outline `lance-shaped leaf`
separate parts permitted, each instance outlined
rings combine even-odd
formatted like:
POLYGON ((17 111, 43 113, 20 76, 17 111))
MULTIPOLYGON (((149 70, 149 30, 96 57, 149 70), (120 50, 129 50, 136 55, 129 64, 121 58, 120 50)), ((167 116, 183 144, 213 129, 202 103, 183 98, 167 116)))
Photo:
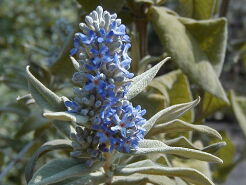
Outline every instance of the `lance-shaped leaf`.
POLYGON ((127 178, 124 176, 114 176, 112 181, 112 185, 123 185, 128 184, 126 185, 146 184, 150 184, 148 183, 155 185, 176 185, 175 181, 171 179, 166 176, 160 175, 153 175, 147 174, 149 175, 143 174, 132 174, 134 175, 127 176, 127 178))
POLYGON ((181 120, 177 119, 166 123, 158 124, 155 125, 150 131, 147 136, 148 137, 149 137, 162 133, 184 132, 193 131, 197 131, 211 136, 215 137, 219 139, 222 139, 221 135, 216 131, 216 130, 204 125, 197 125, 191 124, 181 120))
MULTIPOLYGON (((47 88, 37 79, 36 79, 30 71, 29 68, 31 67, 27 66, 26 69, 27 77, 30 91, 37 104, 44 110, 53 111, 62 111, 66 110, 64 103, 62 98, 58 96, 53 92, 47 88)), ((54 124, 57 129, 66 136, 69 137, 70 129, 69 124, 59 121, 60 122, 54 121, 54 124)))
POLYGON ((130 168, 124 167, 126 168, 120 168, 116 170, 115 174, 117 175, 126 176, 136 173, 145 174, 158 175, 173 176, 180 177, 189 182, 194 184, 201 185, 213 185, 213 182, 210 180, 208 178, 198 171, 194 169, 186 168, 185 168, 165 167, 157 165, 157 166, 138 167, 134 168, 135 167, 130 168))
POLYGON ((166 140, 163 142, 169 146, 180 147, 188 148, 193 149, 199 150, 201 149, 196 146, 185 137, 183 136, 179 136, 181 137, 173 138, 175 139, 166 140))
POLYGON ((86 116, 82 116, 74 113, 64 112, 47 112, 43 114, 43 116, 49 119, 53 120, 70 121, 75 122, 79 125, 85 125, 88 121, 88 117, 86 116))
POLYGON ((25 173, 26 181, 29 182, 33 175, 33 170, 34 172, 35 165, 39 157, 45 153, 51 151, 51 150, 64 149, 72 149, 72 145, 70 140, 60 139, 58 140, 56 140, 50 141, 44 144, 36 151, 32 157, 28 162, 26 166, 25 173))
MULTIPOLYGON (((168 92, 169 102, 169 106, 172 105, 179 104, 185 102, 189 102, 193 100, 191 92, 190 87, 189 81, 186 75, 180 70, 176 70, 161 76, 159 76, 153 80, 150 84, 150 86, 156 86, 154 87, 158 89, 165 95, 166 95, 166 91, 168 92)), ((188 122, 193 122, 194 116, 194 111, 190 111, 186 112, 180 119, 181 119, 188 122)))
POLYGON ((222 163, 224 162, 219 158, 211 154, 197 150, 187 148, 177 147, 171 147, 167 145, 160 141, 156 140, 148 140, 144 139, 146 140, 141 141, 139 145, 139 148, 131 152, 130 154, 135 155, 143 155, 153 153, 160 153, 171 154, 187 158, 191 158, 203 161, 213 162, 222 163))
POLYGON ((35 173, 33 177, 28 184, 29 185, 46 185, 50 184, 57 183, 66 179, 74 177, 84 176, 90 174, 91 172, 96 170, 101 164, 99 163, 94 163, 91 168, 85 165, 85 164, 78 161, 79 160, 71 159, 57 159, 52 161, 51 161, 42 167, 35 173))
POLYGON ((210 145, 203 148, 202 151, 209 153, 216 154, 217 153, 219 149, 224 148, 222 147, 226 146, 226 142, 217 142, 219 143, 215 143, 210 145))
POLYGON ((131 99, 137 95, 144 90, 147 86, 152 80, 154 78, 161 67, 166 61, 170 59, 170 57, 167 57, 159 63, 150 69, 143 73, 137 76, 132 79, 132 82, 126 95, 127 100, 128 99, 131 99))
POLYGON ((146 134, 147 134, 157 121, 158 122, 168 122, 177 118, 184 114, 184 113, 192 108, 198 104, 200 100, 200 97, 197 98, 197 99, 191 102, 187 103, 179 104, 171 106, 157 113, 151 118, 150 118, 144 126, 144 127, 146 130, 146 134))
POLYGON ((81 177, 77 177, 69 178, 63 181, 58 182, 51 185, 74 185, 87 184, 91 184, 95 185, 97 184, 101 184, 105 182, 107 178, 103 172, 99 172, 99 171, 97 172, 93 172, 87 175, 85 175, 81 177))
POLYGON ((219 98, 227 102, 228 100, 223 88, 218 78, 222 68, 225 54, 227 32, 226 25, 226 20, 222 18, 205 21, 197 21, 189 19, 182 19, 178 17, 167 13, 166 9, 163 7, 158 7, 152 6, 149 12, 149 17, 164 47, 169 54, 179 66, 182 71, 193 81, 206 91, 219 98))
POLYGON ((33 97, 36 101, 43 109, 50 110, 65 110, 65 107, 63 102, 62 99, 53 92, 46 87, 37 79, 36 79, 30 71, 30 66, 27 66, 26 69, 27 77, 29 84, 29 88, 33 97))

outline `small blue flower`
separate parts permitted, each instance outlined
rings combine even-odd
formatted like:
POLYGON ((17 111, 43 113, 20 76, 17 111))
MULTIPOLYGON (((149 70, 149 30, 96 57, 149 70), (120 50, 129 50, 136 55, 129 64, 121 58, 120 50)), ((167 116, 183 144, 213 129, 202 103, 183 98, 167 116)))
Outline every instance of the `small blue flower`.
POLYGON ((133 149, 137 148, 139 143, 144 137, 145 131, 143 127, 146 121, 143 117, 146 111, 139 106, 134 107, 126 98, 127 91, 130 84, 130 79, 135 75, 128 71, 131 63, 131 59, 128 55, 128 51, 131 46, 129 37, 126 33, 126 29, 125 25, 121 24, 121 20, 117 18, 117 14, 111 14, 104 10, 100 6, 86 17, 86 24, 80 23, 81 32, 75 34, 74 43, 74 47, 70 52, 71 56, 77 54, 81 71, 75 73, 72 80, 81 87, 76 89, 74 101, 64 102, 69 111, 72 111, 78 114, 90 116, 90 121, 89 128, 98 137, 99 143, 91 154, 92 158, 97 152, 109 152, 113 150, 117 150, 121 152, 129 152, 133 149))

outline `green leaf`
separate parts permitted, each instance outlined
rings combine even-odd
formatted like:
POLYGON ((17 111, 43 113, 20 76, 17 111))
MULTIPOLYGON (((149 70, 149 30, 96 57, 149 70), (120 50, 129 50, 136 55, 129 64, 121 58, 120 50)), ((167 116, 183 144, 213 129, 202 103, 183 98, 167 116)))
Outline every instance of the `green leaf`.
MULTIPOLYGON (((155 84, 155 87, 159 88, 161 92, 162 90, 162 86, 166 89, 169 95, 169 105, 171 105, 180 104, 180 103, 192 101, 192 94, 191 94, 189 82, 186 76, 180 70, 176 70, 163 75, 158 77, 154 79, 150 85, 151 87, 153 83, 158 82, 159 84, 157 87, 155 84)), ((181 119, 188 122, 193 122, 194 116, 194 112, 192 111, 190 111, 186 113, 179 119, 181 119)))
POLYGON ((170 57, 167 57, 167 58, 160 62, 156 65, 150 69, 143 73, 137 76, 132 79, 132 82, 126 95, 127 100, 128 99, 131 99, 137 95, 144 90, 147 86, 152 80, 155 76, 159 70, 166 61, 170 59, 170 57))
POLYGON ((151 118, 150 118, 144 126, 144 127, 146 130, 146 134, 149 132, 156 122, 168 122, 177 118, 181 116, 187 111, 191 109, 199 103, 200 99, 199 96, 196 100, 192 101, 192 102, 175 105, 174 105, 163 110, 157 113, 151 118))
POLYGON ((207 21, 196 21, 189 19, 181 19, 176 16, 168 14, 163 7, 153 7, 150 10, 149 17, 164 47, 168 53, 174 60, 185 74, 193 81, 200 86, 206 91, 223 100, 228 102, 225 92, 218 78, 222 68, 225 54, 227 32, 225 19, 215 19, 207 21))
POLYGON ((65 110, 65 107, 63 102, 62 99, 53 92, 44 86, 39 80, 34 77, 30 71, 30 67, 28 65, 26 68, 27 77, 29 84, 29 88, 33 97, 39 106, 40 105, 43 109, 52 111, 53 110, 65 110))
POLYGON ((204 1, 196 0, 178 0, 178 4, 177 11, 181 16, 186 17, 197 19, 208 19, 212 17, 214 11, 214 7, 216 2, 216 0, 208 0, 204 1))
POLYGON ((169 146, 177 147, 181 147, 193 149, 200 150, 200 148, 199 148, 189 141, 186 137, 182 136, 172 139, 168 140, 166 140, 163 142, 169 146))
POLYGON ((94 10, 95 10, 98 5, 101 5, 105 10, 110 11, 113 13, 120 11, 126 2, 126 0, 116 0, 118 1, 112 0, 102 0, 104 1, 98 0, 77 0, 78 3, 81 4, 84 10, 89 13, 90 12, 94 10))
POLYGON ((211 179, 211 172, 209 168, 209 164, 208 163, 204 161, 200 161, 191 159, 185 159, 185 160, 178 158, 174 158, 176 159, 172 160, 172 163, 174 167, 184 167, 198 170, 200 172, 205 175, 208 179, 211 179))
POLYGON ((28 162, 26 166, 25 173, 26 181, 29 182, 33 175, 33 170, 34 172, 35 165, 39 157, 45 153, 51 151, 51 150, 64 149, 71 149, 72 147, 71 142, 70 140, 60 139, 58 140, 56 140, 50 141, 44 144, 34 153, 32 157, 28 162))
MULTIPOLYGON (((224 163, 218 166, 214 169, 213 178, 218 182, 224 182, 231 171, 236 165, 235 159, 236 153, 236 148, 232 141, 226 132, 221 132, 223 139, 226 143, 226 145, 217 152, 217 156, 221 158, 224 162, 224 163)), ((213 142, 212 140, 211 142, 213 142)))
POLYGON ((86 124, 88 121, 88 117, 86 116, 82 116, 77 114, 65 112, 47 112, 43 113, 43 116, 49 119, 53 120, 70 121, 75 122, 80 125, 86 125, 86 124))
POLYGON ((143 174, 135 174, 127 176, 127 178, 124 176, 114 176, 113 178, 112 185, 127 185, 125 184, 133 185, 148 184, 150 183, 154 185, 176 185, 174 181, 171 179, 165 176, 161 175, 153 175, 147 174, 149 175, 143 174))
POLYGON ((86 175, 82 177, 69 178, 63 181, 57 183, 51 184, 54 185, 73 185, 90 184, 94 184, 92 185, 100 184, 105 182, 107 177, 106 177, 104 173, 100 172, 94 172, 87 175, 86 175))
POLYGON ((195 159, 203 161, 213 162, 222 163, 224 162, 219 158, 211 154, 207 153, 197 150, 179 147, 170 147, 162 142, 157 140, 148 140, 144 139, 146 140, 141 141, 137 150, 131 152, 130 154, 135 155, 143 155, 153 153, 160 153, 171 154, 183 157, 195 159))
POLYGON ((145 90, 147 91, 142 92, 137 96, 135 97, 131 100, 134 106, 135 105, 142 105, 140 106, 144 109, 146 109, 146 113, 145 118, 148 119, 154 115, 155 113, 160 111, 161 110, 165 108, 165 104, 166 100, 162 94, 155 92, 153 88, 149 87, 145 90), (143 100, 144 98, 144 102, 143 100))
POLYGON ((57 159, 51 161, 42 167, 36 172, 31 180, 28 184, 29 185, 46 185, 59 182, 72 177, 77 177, 87 175, 99 167, 98 163, 96 163, 91 167, 90 168, 83 163, 81 163, 77 160, 73 159, 57 159))
POLYGON ((215 96, 214 96, 209 93, 205 92, 202 98, 202 100, 200 104, 198 109, 199 111, 196 118, 196 123, 199 123, 204 119, 213 114, 217 111, 221 110, 221 109, 226 107, 229 106, 229 103, 224 101, 220 99, 215 96))
POLYGON ((246 101, 243 103, 245 103, 244 107, 239 103, 239 99, 236 96, 233 90, 231 90, 229 94, 230 99, 232 107, 232 109, 237 120, 245 136, 246 136, 246 113, 245 109, 246 105, 246 101))
POLYGON ((149 175, 149 174, 152 175, 173 176, 180 177, 191 183, 193 183, 199 185, 213 185, 213 182, 206 177, 201 173, 198 171, 194 169, 186 168, 164 167, 165 166, 156 165, 157 166, 138 167, 139 166, 134 167, 130 167, 120 168, 115 171, 116 175, 121 175, 127 176, 136 173, 144 174, 149 175))
POLYGON ((212 136, 221 140, 222 138, 221 136, 216 130, 204 125, 197 125, 191 124, 181 120, 177 119, 166 123, 160 124, 156 124, 150 131, 147 136, 148 137, 149 137, 162 133, 170 133, 181 132, 196 131, 212 136))
POLYGON ((203 148, 202 151, 213 154, 216 154, 219 150, 227 145, 226 142, 217 142, 219 143, 215 143, 203 148))
MULTIPOLYGON (((63 98, 58 96, 53 92, 47 88, 37 79, 33 76, 29 69, 31 67, 27 66, 26 70, 29 87, 29 89, 32 95, 36 102, 43 110, 48 111, 62 111, 66 110, 63 100, 63 98)), ((54 124, 56 128, 62 132, 65 136, 69 137, 70 131, 70 127, 67 123, 59 121, 60 122, 54 121, 54 124)))

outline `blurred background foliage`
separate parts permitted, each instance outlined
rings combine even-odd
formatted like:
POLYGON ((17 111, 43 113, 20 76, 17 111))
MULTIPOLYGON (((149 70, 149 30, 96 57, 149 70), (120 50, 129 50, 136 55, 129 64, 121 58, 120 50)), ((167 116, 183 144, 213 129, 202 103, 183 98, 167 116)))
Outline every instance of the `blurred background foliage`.
MULTIPOLYGON (((119 0, 112 2, 112 0, 73 0, 69 1, 61 0, 22 0, 16 1, 0 0, 0 90, 0 148, 0 182, 8 185, 25 184, 23 170, 28 159, 41 144, 48 140, 61 137, 60 133, 55 130, 49 120, 43 118, 41 112, 28 92, 28 86, 25 75, 25 66, 30 64, 33 74, 48 87, 60 95, 72 96, 70 77, 73 71, 73 67, 69 59, 69 51, 72 47, 72 41, 74 33, 78 28, 78 23, 82 22, 85 15, 99 5, 112 12, 117 12, 122 21, 128 26, 132 41, 131 56, 133 60, 132 71, 139 74, 158 62, 166 56, 172 56, 172 62, 168 62, 161 70, 155 79, 146 90, 134 99, 134 103, 140 104, 148 110, 148 118, 158 111, 168 106, 190 101, 199 95, 203 99, 196 110, 183 115, 182 120, 195 124, 206 124, 219 130, 227 144, 224 148, 216 154, 224 160, 224 165, 211 166, 211 172, 205 163, 196 164, 192 162, 185 164, 180 161, 173 162, 177 165, 195 166, 209 176, 213 176, 215 182, 229 184, 235 176, 230 176, 231 171, 243 163, 246 156, 245 138, 246 134, 246 88, 245 84, 246 76, 246 1, 212 0, 119 0)), ((205 145, 211 142, 207 137, 198 134, 193 137, 193 143, 200 137, 205 145)), ((40 163, 55 155, 67 155, 61 152, 59 153, 51 153, 41 159, 40 163)), ((170 133, 170 139, 175 136, 170 133)), ((184 143, 189 147, 189 143, 184 143)))

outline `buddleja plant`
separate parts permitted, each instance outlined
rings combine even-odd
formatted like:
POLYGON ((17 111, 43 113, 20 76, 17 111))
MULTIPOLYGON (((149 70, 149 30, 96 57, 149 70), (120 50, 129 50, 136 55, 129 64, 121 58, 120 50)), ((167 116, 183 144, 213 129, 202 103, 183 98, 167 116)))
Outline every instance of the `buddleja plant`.
POLYGON ((37 79, 33 75, 27 66, 27 74, 30 90, 34 99, 44 110, 44 116, 54 121, 54 126, 68 139, 60 139, 47 142, 39 148, 28 163, 26 169, 26 179, 29 185, 36 185, 57 184, 61 185, 84 184, 144 184, 148 183, 155 184, 193 184, 210 185, 214 183, 197 169, 181 167, 174 167, 172 160, 178 157, 183 160, 190 159, 212 162, 222 163, 221 159, 211 154, 217 150, 222 144, 216 143, 204 148, 195 147, 186 137, 176 137, 171 140, 164 139, 167 133, 189 132, 194 130, 202 132, 221 139, 220 134, 211 128, 201 125, 194 125, 177 119, 199 103, 199 97, 191 102, 174 105, 158 112, 147 121, 144 117, 146 111, 139 106, 135 106, 131 103, 131 99, 136 96, 147 87, 162 66, 169 58, 165 59, 150 69, 137 76, 130 72, 131 59, 128 55, 128 50, 131 46, 130 38, 126 33, 126 28, 116 14, 110 14, 99 6, 85 18, 85 22, 79 25, 81 32, 76 33, 74 39, 74 47, 70 53, 72 62, 76 70, 71 80, 76 84, 73 99, 58 96, 47 88, 37 79), (70 151, 70 157, 50 161, 34 173, 34 169, 37 159, 46 151, 61 149, 70 151), (178 147, 174 144, 184 145, 189 147, 178 147))

